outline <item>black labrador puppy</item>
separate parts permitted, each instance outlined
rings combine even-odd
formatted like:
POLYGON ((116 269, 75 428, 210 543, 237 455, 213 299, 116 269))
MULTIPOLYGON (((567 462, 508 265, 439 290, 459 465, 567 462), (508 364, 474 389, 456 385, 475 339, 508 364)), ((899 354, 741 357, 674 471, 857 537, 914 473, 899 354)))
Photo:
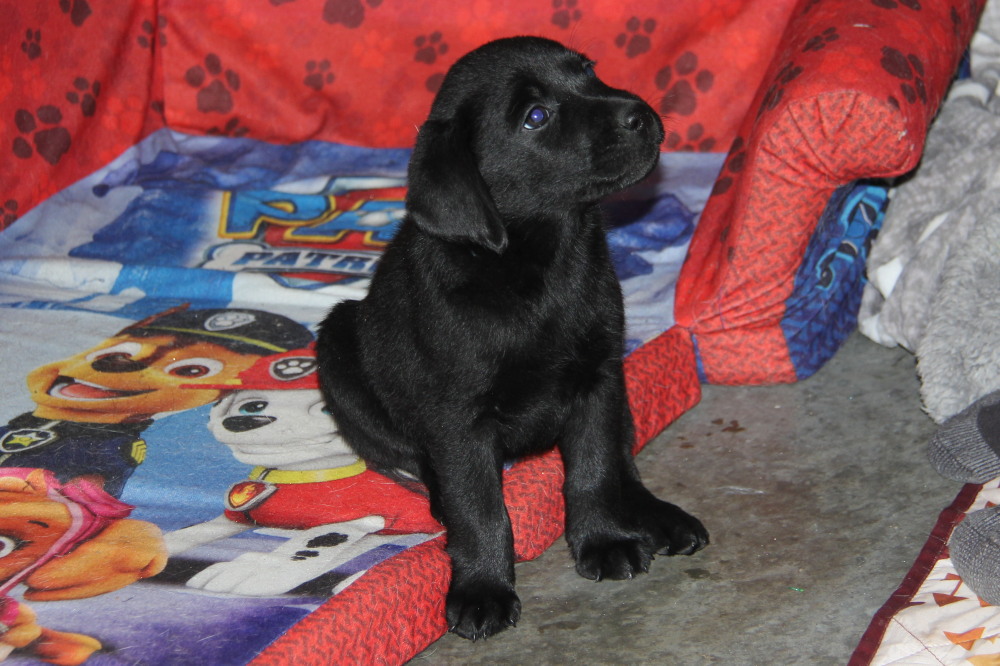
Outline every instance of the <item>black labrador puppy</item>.
POLYGON ((646 571, 655 554, 692 554, 708 542, 707 532, 696 518, 653 496, 642 484, 632 458, 633 424, 627 401, 622 364, 624 320, 622 294, 609 257, 599 199, 642 180, 655 168, 664 134, 658 115, 635 95, 609 87, 595 76, 593 62, 553 41, 526 36, 493 41, 464 56, 449 70, 417 139, 408 174, 407 215, 380 262, 365 300, 339 303, 321 325, 317 348, 322 384, 330 410, 348 442, 375 467, 405 469, 427 485, 434 515, 445 525, 453 575, 446 603, 448 627, 465 638, 485 638, 517 622, 521 606, 514 589, 513 536, 502 494, 501 475, 504 462, 558 445, 565 464, 566 537, 582 577, 624 579, 646 571))

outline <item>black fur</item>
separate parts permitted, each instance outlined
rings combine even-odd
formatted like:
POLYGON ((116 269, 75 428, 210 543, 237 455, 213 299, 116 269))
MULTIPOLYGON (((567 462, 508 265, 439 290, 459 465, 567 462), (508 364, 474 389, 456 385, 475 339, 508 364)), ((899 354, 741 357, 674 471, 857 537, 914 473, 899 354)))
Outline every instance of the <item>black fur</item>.
POLYGON ((642 484, 631 456, 633 425, 626 398, 622 363, 624 314, 621 291, 611 264, 598 200, 643 179, 656 166, 664 129, 656 113, 636 96, 601 83, 585 57, 547 39, 522 37, 494 41, 461 58, 450 70, 419 133, 409 170, 408 215, 380 262, 366 299, 336 305, 320 328, 318 351, 322 384, 331 411, 349 443, 374 466, 400 468, 418 476, 428 487, 433 511, 447 528, 453 577, 447 599, 447 622, 454 633, 473 639, 491 635, 517 622, 521 606, 514 589, 513 535, 501 491, 501 467, 505 461, 559 445, 565 464, 566 536, 580 574, 590 579, 627 578, 646 570, 655 554, 693 553, 709 541, 700 522, 677 507, 655 498, 642 484))

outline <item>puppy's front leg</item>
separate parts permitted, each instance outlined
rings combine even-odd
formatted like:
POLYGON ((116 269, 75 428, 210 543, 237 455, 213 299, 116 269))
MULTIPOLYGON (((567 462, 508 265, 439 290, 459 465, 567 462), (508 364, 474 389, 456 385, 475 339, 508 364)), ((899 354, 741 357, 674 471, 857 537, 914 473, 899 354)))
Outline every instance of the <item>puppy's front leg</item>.
POLYGON ((625 394, 624 378, 619 368, 606 367, 601 379, 575 401, 567 427, 559 445, 565 463, 566 537, 575 559, 578 574, 594 580, 630 578, 646 571, 655 554, 691 554, 708 544, 708 533, 698 519, 674 505, 656 498, 641 482, 631 452, 633 425, 625 394))
POLYGON ((439 508, 447 533, 447 548, 452 564, 452 578, 446 601, 446 615, 450 631, 468 639, 486 638, 516 624, 520 614, 520 601, 514 590, 514 555, 511 525, 502 495, 502 464, 490 446, 481 442, 466 442, 446 447, 446 455, 435 456, 432 461, 435 471, 436 482, 430 486, 439 496, 431 499, 439 508))

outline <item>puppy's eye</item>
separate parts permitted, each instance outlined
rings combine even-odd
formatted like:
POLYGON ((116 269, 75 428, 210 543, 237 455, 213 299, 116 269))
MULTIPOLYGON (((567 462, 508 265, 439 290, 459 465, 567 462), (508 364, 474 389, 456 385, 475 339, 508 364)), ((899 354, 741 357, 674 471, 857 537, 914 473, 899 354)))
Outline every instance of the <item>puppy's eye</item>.
POLYGON ((596 73, 595 69, 596 63, 592 61, 584 62, 583 69, 585 75, 592 78, 596 78, 596 73))
POLYGON ((534 106, 529 111, 523 123, 523 128, 529 130, 535 130, 540 128, 547 124, 551 117, 550 110, 542 106, 534 106))

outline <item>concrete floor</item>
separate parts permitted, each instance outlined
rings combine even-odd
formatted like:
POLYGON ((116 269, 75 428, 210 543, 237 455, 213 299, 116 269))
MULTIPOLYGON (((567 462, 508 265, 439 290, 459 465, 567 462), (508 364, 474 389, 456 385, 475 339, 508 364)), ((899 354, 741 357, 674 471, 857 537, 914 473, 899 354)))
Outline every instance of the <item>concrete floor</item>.
POLYGON ((935 426, 920 409, 914 358, 903 350, 882 348, 855 333, 822 371, 800 384, 765 387, 705 387, 702 402, 665 431, 639 455, 639 467, 652 491, 700 516, 712 534, 712 545, 692 557, 658 558, 648 575, 626 582, 590 582, 577 576, 563 540, 538 559, 517 566, 518 589, 524 608, 518 627, 476 644, 449 634, 428 648, 411 664, 845 664, 873 615, 902 580, 928 536, 939 512, 951 502, 961 485, 940 478, 925 460, 925 445, 935 426))

